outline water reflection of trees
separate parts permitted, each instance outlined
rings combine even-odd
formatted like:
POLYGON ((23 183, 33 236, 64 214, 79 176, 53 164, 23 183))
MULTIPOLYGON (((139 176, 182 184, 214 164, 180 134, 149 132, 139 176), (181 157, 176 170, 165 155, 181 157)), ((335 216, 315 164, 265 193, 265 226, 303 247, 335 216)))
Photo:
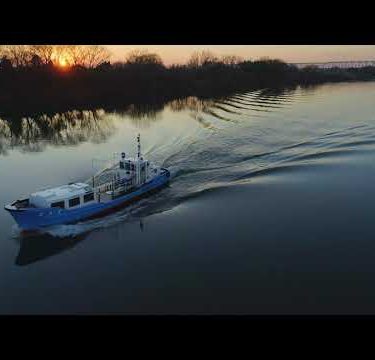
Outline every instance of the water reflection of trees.
POLYGON ((169 108, 173 111, 176 112, 187 110, 193 111, 196 112, 203 112, 208 109, 214 105, 215 101, 211 99, 200 99, 196 97, 188 97, 186 98, 173 100, 168 103, 169 108))
MULTIPOLYGON (((0 118, 0 154, 5 155, 10 148, 18 147, 27 152, 32 152, 43 151, 48 143, 55 146, 74 145, 87 141, 95 143, 99 143, 104 141, 115 132, 115 122, 113 117, 103 110, 97 110, 77 111, 77 110, 51 115, 44 114, 35 117, 9 118, 6 120, 0 118)), ((150 126, 154 122, 160 119, 165 105, 163 102, 156 104, 143 104, 131 105, 117 113, 133 122, 135 126, 141 128, 150 126)))
POLYGON ((218 99, 215 100, 211 99, 200 99, 196 97, 186 97, 188 98, 178 99, 174 100, 168 103, 168 107, 174 112, 186 111, 186 110, 190 111, 190 117, 197 121, 202 126, 209 129, 214 129, 214 126, 207 120, 202 117, 202 114, 208 114, 224 120, 222 117, 215 113, 214 113, 212 109, 218 99))
POLYGON ((294 94, 298 86, 294 85, 290 85, 292 86, 285 87, 267 88, 260 91, 259 92, 256 96, 256 97, 263 98, 269 97, 280 98, 286 97, 294 94))
MULTIPOLYGON (((35 117, 9 118, 6 120, 0 118, 0 155, 5 155, 10 148, 18 147, 27 152, 34 152, 43 151, 48 144, 56 146, 75 145, 86 141, 90 141, 94 143, 99 143, 103 142, 116 131, 115 118, 103 110, 94 110, 80 111, 76 110, 52 115, 43 114, 35 117)), ((130 120, 136 127, 140 128, 149 127, 153 123, 161 118, 161 113, 166 105, 163 103, 155 104, 143 104, 131 105, 120 111, 116 111, 119 115, 130 120)))
POLYGON ((269 88, 261 90, 257 95, 257 97, 262 98, 270 97, 283 99, 289 97, 293 95, 298 91, 305 94, 311 93, 315 92, 318 87, 323 86, 320 84, 303 84, 299 85, 292 85, 287 87, 273 88, 269 88))
MULTIPOLYGON (((41 115, 34 117, 13 118, 5 120, 0 119, 0 155, 5 155, 10 148, 18 147, 27 152, 34 152, 43 151, 48 143, 55 146, 74 145, 88 141, 99 143, 103 142, 114 133, 116 128, 114 118, 100 108, 92 111, 70 111, 53 115, 41 115)), ((207 119, 202 118, 202 114, 210 115, 222 120, 229 121, 228 119, 214 111, 217 107, 218 100, 226 100, 220 98, 202 99, 195 97, 187 97, 166 102, 131 105, 123 110, 115 112, 128 119, 138 128, 148 127, 162 118, 162 112, 166 107, 173 112, 189 111, 192 118, 207 128, 214 128, 207 119)), ((253 99, 278 98, 282 101, 295 92, 296 86, 289 87, 266 89, 259 91, 253 99)), ((305 92, 313 89, 311 88, 304 88, 305 92)))
POLYGON ((103 110, 95 110, 93 111, 71 111, 64 113, 59 113, 52 116, 45 115, 41 115, 34 118, 26 117, 19 119, 4 120, 0 119, 0 154, 6 154, 9 148, 20 147, 23 151, 32 152, 45 150, 44 149, 48 143, 56 146, 69 145, 75 145, 88 140, 98 144, 108 138, 114 132, 115 127, 111 118, 107 116, 103 110))
POLYGON ((161 119, 161 114, 165 107, 165 103, 156 103, 152 104, 139 104, 135 105, 133 104, 129 106, 124 110, 119 113, 124 116, 129 118, 136 127, 141 128, 146 128, 150 126, 155 122, 161 119))
POLYGON ((300 85, 299 88, 303 94, 310 94, 316 91, 316 87, 317 88, 323 85, 320 84, 302 84, 304 85, 300 85))

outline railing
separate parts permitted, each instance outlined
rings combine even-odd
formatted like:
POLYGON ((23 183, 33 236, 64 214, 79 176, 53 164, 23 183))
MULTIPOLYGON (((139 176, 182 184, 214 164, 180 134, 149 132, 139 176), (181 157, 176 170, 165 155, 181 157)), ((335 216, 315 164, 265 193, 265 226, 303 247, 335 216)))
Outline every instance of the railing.
POLYGON ((105 171, 99 174, 94 176, 92 179, 93 187, 97 187, 102 185, 113 181, 113 175, 114 177, 113 171, 111 171, 105 170, 105 171))
POLYGON ((136 184, 136 178, 134 177, 128 180, 122 179, 113 180, 113 176, 105 182, 100 185, 96 185, 95 188, 95 192, 99 198, 99 202, 102 194, 108 194, 109 191, 112 198, 112 200, 116 193, 116 195, 122 194, 134 188, 136 184))

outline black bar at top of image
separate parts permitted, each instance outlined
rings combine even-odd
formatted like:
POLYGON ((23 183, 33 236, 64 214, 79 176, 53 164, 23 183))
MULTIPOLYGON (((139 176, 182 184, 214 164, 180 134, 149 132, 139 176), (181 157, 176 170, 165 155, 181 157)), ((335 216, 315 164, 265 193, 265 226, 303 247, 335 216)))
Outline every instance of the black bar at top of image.
POLYGON ((188 21, 182 17, 180 24, 175 20, 162 21, 158 24, 153 21, 141 25, 128 22, 102 20, 102 26, 90 25, 85 22, 79 26, 73 23, 66 27, 50 26, 41 27, 41 23, 31 27, 21 23, 14 27, 0 25, 0 44, 118 44, 149 45, 153 44, 188 45, 263 45, 267 44, 274 45, 351 45, 370 45, 375 44, 375 32, 371 27, 369 21, 354 25, 346 22, 335 23, 336 19, 331 22, 317 21, 314 26, 300 18, 293 22, 286 20, 280 25, 280 20, 263 23, 257 17, 248 22, 241 17, 236 21, 230 18, 224 23, 220 21, 192 19, 188 21))

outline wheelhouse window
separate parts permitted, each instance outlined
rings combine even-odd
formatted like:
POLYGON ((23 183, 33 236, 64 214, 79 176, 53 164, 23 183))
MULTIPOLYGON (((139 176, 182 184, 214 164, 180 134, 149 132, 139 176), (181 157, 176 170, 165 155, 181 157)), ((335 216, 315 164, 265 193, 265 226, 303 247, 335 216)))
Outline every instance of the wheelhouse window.
POLYGON ((61 201, 57 202, 51 203, 51 207, 65 208, 65 203, 64 201, 61 201))
POLYGON ((85 194, 84 197, 84 201, 85 203, 91 201, 95 200, 94 199, 94 194, 92 191, 91 193, 85 194))
POLYGON ((73 207, 79 205, 80 203, 80 198, 78 197, 74 198, 69 200, 69 207, 73 207))

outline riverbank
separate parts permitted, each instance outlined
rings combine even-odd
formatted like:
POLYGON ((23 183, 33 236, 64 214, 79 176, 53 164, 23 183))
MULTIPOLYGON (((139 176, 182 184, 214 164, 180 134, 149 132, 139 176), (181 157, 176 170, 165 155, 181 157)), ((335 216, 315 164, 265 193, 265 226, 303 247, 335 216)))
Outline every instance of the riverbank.
POLYGON ((130 64, 126 63, 114 65, 106 62, 94 68, 88 68, 77 66, 62 70, 50 65, 9 68, 0 67, 0 117, 25 117, 43 113, 65 112, 70 110, 100 108, 114 110, 126 108, 129 104, 160 104, 176 99, 192 96, 200 98, 214 98, 231 95, 238 92, 269 88, 308 86, 330 82, 366 81, 375 79, 375 67, 370 66, 361 68, 342 69, 338 68, 322 69, 314 67, 298 68, 278 60, 261 60, 257 61, 247 61, 231 64, 212 62, 194 66, 190 65, 182 65, 167 67, 158 63, 130 64))

